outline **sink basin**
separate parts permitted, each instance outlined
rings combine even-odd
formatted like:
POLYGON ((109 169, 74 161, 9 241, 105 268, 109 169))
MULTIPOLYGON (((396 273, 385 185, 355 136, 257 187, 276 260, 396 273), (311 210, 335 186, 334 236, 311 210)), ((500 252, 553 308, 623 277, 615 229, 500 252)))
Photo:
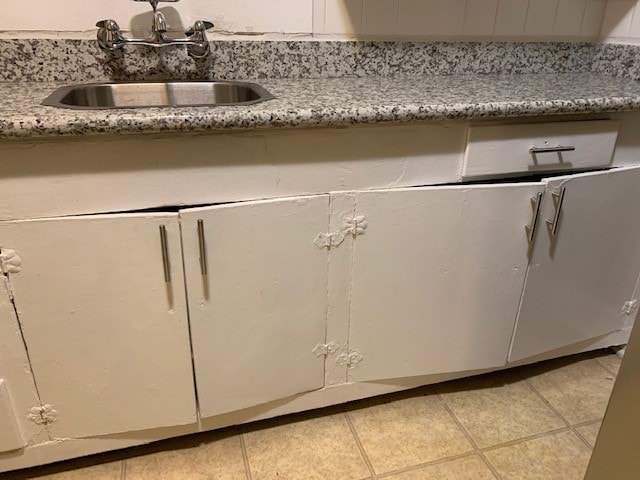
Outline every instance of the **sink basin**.
POLYGON ((250 83, 223 81, 198 81, 196 82, 170 82, 106 83, 76 85, 59 88, 43 101, 43 105, 74 109, 103 109, 165 107, 205 106, 236 105, 250 105, 275 98, 259 85, 250 83))

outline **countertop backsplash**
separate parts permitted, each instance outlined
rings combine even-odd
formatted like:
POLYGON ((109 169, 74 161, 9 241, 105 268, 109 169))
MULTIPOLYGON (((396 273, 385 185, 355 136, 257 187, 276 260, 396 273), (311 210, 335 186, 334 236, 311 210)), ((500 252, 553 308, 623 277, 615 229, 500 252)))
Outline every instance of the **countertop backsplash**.
POLYGON ((638 63, 639 49, 633 46, 573 42, 361 42, 339 41, 256 41, 236 40, 211 42, 212 54, 208 60, 197 62, 188 57, 184 49, 173 47, 160 51, 147 47, 128 47, 125 54, 110 59, 93 40, 53 39, 0 39, 0 82, 74 82, 175 79, 303 78, 307 79, 382 76, 386 77, 432 75, 477 74, 587 73, 593 71, 615 75, 630 71, 640 76, 640 69, 629 69, 629 63, 638 63))

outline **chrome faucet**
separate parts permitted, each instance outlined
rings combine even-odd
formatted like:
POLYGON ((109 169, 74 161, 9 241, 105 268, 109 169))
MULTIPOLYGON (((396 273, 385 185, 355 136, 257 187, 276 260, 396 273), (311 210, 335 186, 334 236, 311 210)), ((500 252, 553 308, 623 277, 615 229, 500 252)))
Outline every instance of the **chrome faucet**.
POLYGON ((205 32, 214 26, 211 22, 200 20, 196 21, 192 28, 185 33, 185 38, 171 38, 166 35, 168 28, 166 20, 162 12, 157 11, 158 2, 176 2, 180 0, 132 0, 135 1, 148 1, 153 9, 153 19, 150 36, 143 38, 125 38, 115 20, 109 19, 100 21, 96 25, 99 29, 97 35, 99 45, 101 49, 111 54, 123 49, 127 44, 142 45, 158 48, 170 46, 186 46, 189 56, 195 59, 201 59, 207 57, 210 52, 210 46, 205 32))

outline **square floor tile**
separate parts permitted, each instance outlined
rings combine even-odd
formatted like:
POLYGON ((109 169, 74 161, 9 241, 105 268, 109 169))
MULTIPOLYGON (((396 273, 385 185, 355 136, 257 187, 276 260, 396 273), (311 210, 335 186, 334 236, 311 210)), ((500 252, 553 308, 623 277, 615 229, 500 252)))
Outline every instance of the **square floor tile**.
POLYGON ((527 376, 532 375, 529 380, 536 390, 571 424, 581 423, 600 419, 604 416, 615 380, 614 376, 599 364, 595 358, 590 358, 579 360, 575 358, 561 359, 532 366, 524 371, 527 376))
POLYGON ((597 358, 598 362, 604 366, 608 370, 613 373, 617 375, 621 364, 622 360, 621 358, 614 354, 606 355, 597 358))
POLYGON ((590 459, 591 451, 573 432, 562 432, 485 452, 485 455, 503 480, 583 480, 590 459))
POLYGON ((441 401, 434 395, 407 398, 353 410, 348 413, 367 455, 371 462, 376 473, 383 473, 473 451, 473 447, 441 401))
POLYGON ((445 384, 439 389, 443 399, 466 430, 481 449, 561 428, 566 426, 538 395, 525 383, 513 374, 507 372, 466 379, 445 384))
POLYGON ((108 463, 81 468, 44 476, 37 476, 29 477, 35 480, 84 480, 88 479, 95 480, 120 480, 122 472, 122 461, 108 463))
POLYGON ((602 423, 601 421, 598 422, 594 423, 584 426, 575 428, 579 434, 594 448, 602 423))
POLYGON ((168 450, 132 458, 126 460, 126 480, 246 480, 246 474, 239 435, 231 435, 204 434, 199 436, 173 440, 178 445, 181 441, 186 443, 188 447, 168 450), (198 445, 198 439, 203 443, 198 445))
POLYGON ((495 480, 495 476, 479 456, 474 455, 459 459, 447 461, 408 472, 387 477, 390 480, 491 480, 495 480))
POLYGON ((253 480, 273 479, 302 480, 343 480, 369 478, 370 473, 343 413, 296 421, 291 423, 270 422, 265 425, 275 425, 248 432, 244 438, 253 480))

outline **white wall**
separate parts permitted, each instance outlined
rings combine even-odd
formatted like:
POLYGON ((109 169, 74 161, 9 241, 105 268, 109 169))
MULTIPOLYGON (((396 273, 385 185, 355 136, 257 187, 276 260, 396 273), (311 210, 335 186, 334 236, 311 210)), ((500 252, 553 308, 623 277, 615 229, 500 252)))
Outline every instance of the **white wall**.
POLYGON ((625 43, 636 43, 640 42, 640 0, 609 0, 607 6, 602 28, 602 35, 609 41, 625 43))
POLYGON ((450 37, 574 37, 593 38, 598 36, 608 0, 314 0, 314 33, 349 33, 369 35, 396 35, 450 37))
MULTIPOLYGON (((197 18, 213 20, 218 30, 233 32, 278 32, 286 34, 346 35, 384 37, 507 38, 569 38, 596 39, 602 30, 603 36, 622 40, 640 38, 640 6, 636 17, 634 13, 635 0, 214 0, 183 0, 179 3, 162 5, 170 14, 173 8, 179 11, 183 26, 189 26, 197 18)), ((114 17, 124 29, 145 29, 149 22, 147 2, 138 3, 127 0, 3 0, 1 7, 0 31, 15 33, 24 32, 72 32, 93 31, 96 20, 114 17)), ((169 19, 176 25, 176 15, 169 15, 169 19)))
MULTIPOLYGON (((107 18, 113 18, 124 28, 129 29, 133 18, 150 11, 150 5, 145 2, 135 2, 128 0, 2 0, 0 6, 0 31, 85 31, 94 29, 96 21, 107 18)), ((197 19, 204 19, 213 21, 219 29, 231 31, 250 32, 281 32, 294 33, 301 32, 310 33, 312 29, 312 0, 182 0, 178 3, 164 3, 160 7, 178 10, 185 26, 189 26, 197 19)))

